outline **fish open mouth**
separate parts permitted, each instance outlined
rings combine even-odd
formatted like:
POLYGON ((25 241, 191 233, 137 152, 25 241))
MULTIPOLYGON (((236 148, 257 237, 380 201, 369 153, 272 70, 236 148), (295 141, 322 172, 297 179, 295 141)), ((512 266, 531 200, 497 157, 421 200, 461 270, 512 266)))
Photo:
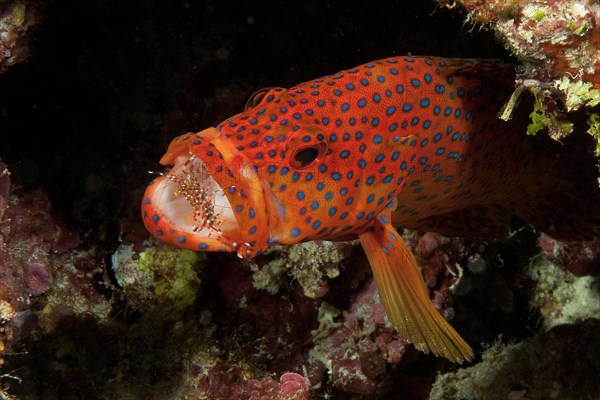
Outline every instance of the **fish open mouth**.
POLYGON ((192 250, 237 252, 239 256, 245 258, 254 256, 266 246, 268 233, 265 227, 269 225, 263 183, 252 169, 248 167, 252 164, 240 154, 227 141, 220 139, 220 133, 213 127, 202 132, 187 134, 174 139, 165 155, 161 160, 161 164, 174 166, 169 171, 153 181, 146 190, 142 204, 142 215, 145 226, 154 236, 163 241, 192 250), (198 154, 213 155, 209 162, 203 160, 198 154))
POLYGON ((191 155, 187 160, 174 167, 165 175, 166 179, 161 182, 156 190, 158 198, 165 216, 182 231, 209 238, 221 236, 224 231, 238 230, 237 224, 229 202, 223 190, 209 172, 205 164, 196 155, 191 155))

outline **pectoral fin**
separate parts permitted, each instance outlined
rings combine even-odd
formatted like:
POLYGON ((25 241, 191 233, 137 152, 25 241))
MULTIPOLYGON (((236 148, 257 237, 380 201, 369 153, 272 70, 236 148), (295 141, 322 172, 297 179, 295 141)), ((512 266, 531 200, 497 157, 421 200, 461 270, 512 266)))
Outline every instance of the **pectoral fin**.
POLYGON ((359 236, 363 248, 369 260, 382 303, 387 312, 390 321, 404 338, 415 345, 420 351, 433 353, 459 363, 473 358, 473 351, 469 346, 433 306, 429 298, 427 290, 414 256, 402 238, 389 223, 389 218, 381 216, 376 221, 372 230, 359 236))

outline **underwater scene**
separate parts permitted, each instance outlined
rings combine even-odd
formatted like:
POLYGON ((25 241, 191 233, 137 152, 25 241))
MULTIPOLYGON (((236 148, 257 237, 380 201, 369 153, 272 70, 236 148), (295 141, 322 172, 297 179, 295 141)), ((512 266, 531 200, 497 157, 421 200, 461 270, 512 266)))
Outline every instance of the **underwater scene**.
POLYGON ((150 1, 0 0, 0 399, 144 399, 293 400, 343 399, 472 400, 600 399, 600 75, 600 3, 594 1, 464 0, 305 2, 213 0, 150 1))

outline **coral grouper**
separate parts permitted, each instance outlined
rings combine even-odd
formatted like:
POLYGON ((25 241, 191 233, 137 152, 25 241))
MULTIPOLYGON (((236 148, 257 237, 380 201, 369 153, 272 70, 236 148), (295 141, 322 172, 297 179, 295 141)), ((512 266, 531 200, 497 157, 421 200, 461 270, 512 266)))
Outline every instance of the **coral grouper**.
POLYGON ((436 231, 449 235, 503 236, 508 232, 508 216, 514 214, 557 239, 585 239, 599 234, 598 195, 578 195, 573 188, 563 160, 540 145, 540 140, 523 134, 527 122, 523 117, 504 122, 496 117, 515 84, 513 69, 499 63, 420 57, 388 58, 289 88, 270 88, 255 93, 249 100, 244 111, 215 127, 174 138, 160 164, 174 166, 169 172, 150 183, 141 205, 145 226, 156 237, 174 245, 194 250, 236 252, 242 258, 253 257, 274 243, 289 244, 315 239, 348 240, 358 237, 368 257, 381 298, 391 322, 415 347, 458 362, 472 358, 472 350, 432 305, 414 256, 394 227, 436 231))

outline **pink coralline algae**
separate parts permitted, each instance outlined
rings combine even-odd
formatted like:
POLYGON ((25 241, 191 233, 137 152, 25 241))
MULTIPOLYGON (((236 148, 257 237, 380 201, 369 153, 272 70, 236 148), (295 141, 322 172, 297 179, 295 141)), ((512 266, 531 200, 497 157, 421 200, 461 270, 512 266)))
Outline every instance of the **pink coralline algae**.
POLYGON ((17 194, 17 202, 9 208, 6 218, 10 223, 7 231, 9 235, 5 236, 13 243, 26 239, 25 248, 19 247, 20 251, 15 255, 19 257, 29 256, 28 262, 42 262, 51 254, 62 254, 75 247, 79 244, 79 236, 77 232, 53 214, 51 204, 45 192, 39 190, 17 194))
POLYGON ((437 309, 447 318, 453 316, 453 310, 445 303, 451 296, 451 291, 458 283, 462 274, 459 261, 466 256, 466 249, 463 245, 465 239, 457 238, 448 238, 432 232, 428 232, 412 240, 410 244, 414 246, 414 253, 418 260, 422 270, 423 277, 428 287, 433 293, 433 302, 437 309))
POLYGON ((583 276, 587 275, 596 276, 600 276, 600 239, 595 239, 591 241, 581 242, 564 242, 558 241, 542 233, 539 240, 539 244, 548 259, 564 267, 576 276, 583 276))
POLYGON ((308 352, 312 364, 309 372, 311 383, 316 384, 324 380, 325 369, 329 369, 329 382, 333 387, 346 393, 357 395, 372 395, 385 392, 390 386, 390 377, 386 371, 387 363, 397 364, 401 359, 408 345, 387 321, 386 314, 380 302, 375 284, 372 280, 356 297, 348 311, 342 312, 327 304, 321 305, 319 328, 313 332, 315 346, 308 352))
POLYGON ((50 273, 48 266, 42 263, 35 262, 27 264, 25 268, 26 270, 25 276, 26 284, 29 289, 30 293, 34 296, 40 295, 47 291, 50 287, 53 281, 52 275, 50 273))
POLYGON ((250 380, 248 383, 248 400, 309 400, 309 386, 305 379, 299 373, 289 373, 284 373, 280 378, 278 382, 269 377, 264 378, 260 380, 250 380))

